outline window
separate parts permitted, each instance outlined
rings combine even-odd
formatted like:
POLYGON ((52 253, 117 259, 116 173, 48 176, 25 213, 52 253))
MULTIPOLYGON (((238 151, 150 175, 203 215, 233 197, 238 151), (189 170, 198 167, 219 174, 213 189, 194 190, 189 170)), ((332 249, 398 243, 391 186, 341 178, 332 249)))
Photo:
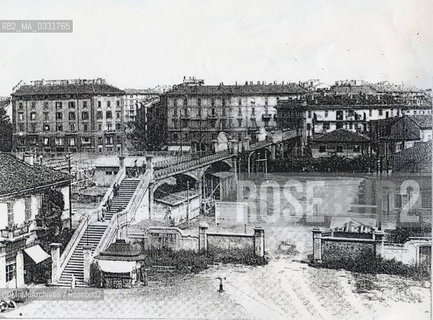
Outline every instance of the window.
POLYGON ((330 128, 330 123, 328 122, 324 122, 323 125, 323 129, 325 130, 329 130, 330 128))
POLYGON ((98 120, 103 119, 103 112, 101 111, 97 111, 97 118, 98 120))
POLYGON ((337 152, 339 153, 343 152, 343 146, 339 145, 338 147, 337 145, 337 152))
POLYGON ((43 108, 45 109, 49 109, 49 105, 48 102, 44 102, 43 104, 43 108))
POLYGON ((120 107, 120 100, 117 100, 116 102, 116 106, 119 107, 120 107))
POLYGON ((322 145, 323 146, 319 146, 319 152, 322 152, 320 153, 326 152, 326 146, 322 145))
POLYGON ((19 124, 19 131, 22 132, 25 130, 24 124, 19 124))
POLYGON ((18 107, 21 111, 23 108, 23 104, 24 103, 20 102, 18 107))
POLYGON ((36 104, 37 103, 33 102, 31 104, 31 109, 36 109, 36 104))
POLYGON ((198 116, 201 117, 202 115, 202 110, 200 106, 198 109, 198 116))
POLYGON ((255 115, 255 109, 253 106, 251 109, 251 114, 254 115, 255 115))
POLYGON ((197 104, 200 108, 201 104, 201 100, 199 97, 197 100, 197 104))
POLYGON ((213 116, 216 115, 215 108, 212 108, 211 111, 211 113, 213 116))
POLYGON ((89 118, 89 113, 87 112, 82 112, 82 116, 81 114, 82 120, 88 120, 89 118))
POLYGON ((325 113, 324 117, 325 115, 325 118, 328 117, 328 110, 326 110, 325 113))
POLYGON ((211 98, 211 106, 214 106, 215 104, 215 99, 213 98, 211 98))
POLYGON ((101 101, 98 101, 98 108, 101 108, 101 101))
POLYGON ((49 121, 49 113, 48 112, 44 112, 44 119, 45 121, 49 121))
POLYGON ((112 129, 113 128, 111 123, 107 123, 107 130, 111 131, 112 129))
POLYGON ((6 265, 6 282, 9 282, 15 279, 16 267, 16 263, 14 262, 6 265))
POLYGON ((57 112, 56 115, 56 120, 62 120, 63 118, 63 114, 61 112, 57 112))
POLYGON ((241 98, 238 98, 238 104, 239 106, 243 103, 242 102, 241 98))
POLYGON ((343 120, 343 111, 339 110, 337 111, 336 112, 336 120, 341 120, 339 121, 343 120))
POLYGON ((116 112, 116 116, 119 120, 121 117, 121 112, 116 112))
POLYGON ((30 132, 36 132, 36 124, 35 123, 31 123, 30 126, 30 132))
POLYGON ((44 138, 43 141, 43 145, 45 146, 49 145, 49 138, 44 138))
POLYGON ((71 101, 67 103, 69 104, 68 105, 69 109, 74 109, 75 107, 75 102, 71 101))
POLYGON ((44 124, 43 127, 43 131, 50 131, 50 125, 48 124, 44 124))
POLYGON ((56 109, 62 109, 62 102, 56 102, 55 105, 56 105, 56 109))
POLYGON ((102 129, 102 125, 100 122, 98 125, 98 130, 101 131, 102 129))
POLYGON ((75 112, 69 112, 69 120, 75 120, 76 118, 75 112))
POLYGON ((55 144, 56 146, 60 146, 64 145, 64 141, 63 138, 56 137, 55 140, 55 144))
POLYGON ((242 125, 242 119, 237 119, 238 121, 238 126, 241 127, 242 125))
POLYGON ((106 137, 106 144, 108 145, 112 145, 113 143, 113 137, 109 136, 111 137, 106 137))
POLYGON ((103 138, 102 137, 98 137, 98 144, 103 144, 103 138))
POLYGON ((310 131, 311 129, 311 125, 309 122, 307 125, 307 131, 310 131))
POLYGON ((382 116, 383 114, 383 110, 381 109, 379 109, 379 116, 382 116))
POLYGON ((117 123, 115 127, 117 129, 115 130, 120 130, 121 128, 121 124, 119 123, 117 123))
POLYGON ((353 149, 353 152, 360 152, 360 146, 359 145, 355 145, 353 149))
POLYGON ((83 105, 82 106, 83 108, 87 108, 88 106, 87 101, 83 101, 83 105))
POLYGON ((18 121, 24 121, 24 113, 23 112, 19 112, 18 115, 18 121))
POLYGON ((241 116, 242 116, 242 112, 241 108, 238 108, 238 115, 241 116))
POLYGON ((69 126, 71 132, 72 130, 72 132, 76 131, 76 127, 75 123, 70 123, 69 126))
POLYGON ((311 111, 308 111, 308 118, 311 118, 312 114, 311 111))
POLYGON ((187 98, 184 98, 183 101, 183 106, 187 106, 187 98))
POLYGON ((112 119, 112 112, 110 111, 106 111, 106 118, 108 119, 112 119))
POLYGON ((88 131, 88 125, 89 124, 85 123, 83 125, 83 131, 86 132, 88 131))
POLYGON ((369 117, 372 117, 372 110, 370 108, 369 113, 369 117))

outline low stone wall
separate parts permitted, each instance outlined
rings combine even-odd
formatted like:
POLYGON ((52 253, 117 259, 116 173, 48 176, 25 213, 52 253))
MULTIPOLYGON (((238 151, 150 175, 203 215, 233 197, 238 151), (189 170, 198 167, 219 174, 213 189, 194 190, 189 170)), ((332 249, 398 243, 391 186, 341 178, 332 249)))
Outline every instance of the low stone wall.
POLYGON ((384 234, 382 232, 378 232, 365 234, 361 237, 355 237, 351 235, 348 237, 343 237, 344 233, 338 233, 338 238, 332 233, 323 233, 321 230, 313 229, 313 259, 316 261, 332 261, 350 257, 355 259, 360 256, 369 256, 373 259, 377 256, 383 256, 383 252, 384 242, 383 238, 384 234))
POLYGON ((254 235, 234 234, 225 233, 227 234, 215 233, 208 233, 207 236, 208 248, 211 249, 247 249, 254 250, 254 235))
POLYGON ((182 231, 175 227, 150 227, 143 234, 137 233, 132 233, 128 234, 129 239, 134 243, 140 244, 143 250, 167 248, 174 250, 191 250, 198 251, 198 237, 196 236, 184 235, 182 231))

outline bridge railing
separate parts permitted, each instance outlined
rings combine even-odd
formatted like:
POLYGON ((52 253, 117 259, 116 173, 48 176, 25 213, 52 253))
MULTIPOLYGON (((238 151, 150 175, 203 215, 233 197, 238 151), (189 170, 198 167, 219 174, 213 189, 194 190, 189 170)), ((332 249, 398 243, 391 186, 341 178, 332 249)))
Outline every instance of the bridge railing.
POLYGON ((92 256, 95 256, 106 249, 113 242, 117 235, 119 228, 125 225, 131 221, 140 205, 144 196, 145 196, 148 190, 148 186, 150 182, 150 171, 146 170, 144 174, 140 176, 140 182, 137 187, 127 206, 122 210, 114 214, 111 219, 94 252, 92 256))
POLYGON ((217 153, 206 156, 186 162, 171 166, 171 167, 160 169, 155 170, 154 173, 155 178, 158 178, 175 173, 179 171, 183 171, 193 167, 201 165, 205 163, 212 162, 218 160, 222 158, 225 158, 231 154, 227 151, 222 151, 217 153))

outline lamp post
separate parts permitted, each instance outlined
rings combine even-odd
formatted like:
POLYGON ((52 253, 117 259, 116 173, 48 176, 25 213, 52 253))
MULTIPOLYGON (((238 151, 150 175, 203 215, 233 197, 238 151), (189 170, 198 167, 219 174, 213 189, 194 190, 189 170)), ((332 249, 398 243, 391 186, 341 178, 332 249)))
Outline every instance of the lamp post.
POLYGON ((72 229, 72 210, 71 191, 72 186, 71 181, 71 154, 67 154, 66 157, 67 162, 68 160, 68 165, 69 183, 69 188, 68 192, 69 196, 68 195, 69 201, 69 226, 71 231, 72 229))

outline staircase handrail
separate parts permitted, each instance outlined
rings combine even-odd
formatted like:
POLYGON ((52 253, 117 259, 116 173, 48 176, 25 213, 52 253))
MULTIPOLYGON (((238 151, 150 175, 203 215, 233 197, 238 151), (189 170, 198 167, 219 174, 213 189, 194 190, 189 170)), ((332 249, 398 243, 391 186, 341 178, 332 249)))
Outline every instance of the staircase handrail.
POLYGON ((122 210, 118 212, 113 215, 97 246, 94 251, 93 256, 97 255, 104 250, 112 243, 114 236, 122 223, 121 219, 126 221, 123 223, 128 223, 129 218, 128 215, 129 212, 134 213, 137 209, 141 202, 142 198, 147 192, 147 187, 150 181, 150 171, 146 170, 144 174, 140 176, 140 182, 137 186, 133 194, 126 207, 122 210))
POLYGON ((115 178, 106 192, 102 200, 96 209, 94 209, 82 216, 81 220, 78 226, 67 245, 63 251, 59 259, 59 276, 61 275, 69 260, 82 237, 90 222, 96 221, 102 209, 103 204, 106 202, 111 195, 113 191, 114 184, 116 183, 120 184, 125 177, 126 172, 125 168, 121 168, 115 178))

